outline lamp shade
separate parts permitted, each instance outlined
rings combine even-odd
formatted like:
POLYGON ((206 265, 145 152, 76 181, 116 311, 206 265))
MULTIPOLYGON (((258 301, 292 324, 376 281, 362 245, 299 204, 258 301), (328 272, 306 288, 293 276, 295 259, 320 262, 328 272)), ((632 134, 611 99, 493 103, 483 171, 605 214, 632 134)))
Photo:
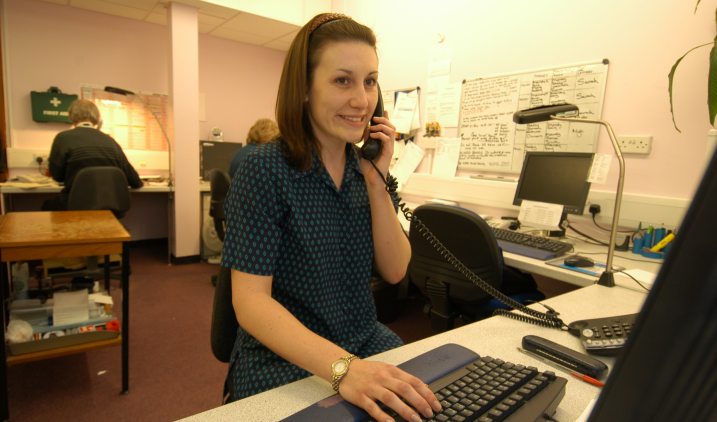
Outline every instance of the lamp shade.
POLYGON ((516 111, 513 116, 513 122, 520 124, 524 124, 537 123, 550 120, 551 116, 566 117, 578 117, 579 110, 577 106, 572 104, 561 104, 559 105, 552 105, 516 111))

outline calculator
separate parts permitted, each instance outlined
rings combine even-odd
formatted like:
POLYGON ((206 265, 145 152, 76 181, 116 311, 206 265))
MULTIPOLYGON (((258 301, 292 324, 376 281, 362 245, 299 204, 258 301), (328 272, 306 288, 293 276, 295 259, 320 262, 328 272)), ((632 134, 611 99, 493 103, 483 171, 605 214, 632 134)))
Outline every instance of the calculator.
POLYGON ((619 316, 576 321, 569 324, 569 331, 580 338, 587 352, 593 354, 611 356, 617 355, 625 345, 629 335, 634 328, 635 320, 638 314, 632 314, 619 316))

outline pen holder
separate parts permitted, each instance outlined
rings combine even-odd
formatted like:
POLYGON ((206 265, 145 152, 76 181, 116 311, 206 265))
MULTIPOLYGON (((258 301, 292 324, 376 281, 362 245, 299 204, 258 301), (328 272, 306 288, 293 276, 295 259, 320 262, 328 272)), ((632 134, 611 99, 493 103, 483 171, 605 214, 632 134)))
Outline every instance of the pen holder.
POLYGON ((652 244, 650 247, 657 245, 666 235, 666 230, 663 228, 658 228, 660 229, 655 229, 653 237, 652 244))
POLYGON ((644 238, 636 238, 633 240, 633 244, 632 253, 637 254, 641 254, 642 248, 644 244, 644 238))
POLYGON ((651 248, 654 244, 653 243, 653 233, 646 233, 644 234, 643 243, 643 247, 651 248))

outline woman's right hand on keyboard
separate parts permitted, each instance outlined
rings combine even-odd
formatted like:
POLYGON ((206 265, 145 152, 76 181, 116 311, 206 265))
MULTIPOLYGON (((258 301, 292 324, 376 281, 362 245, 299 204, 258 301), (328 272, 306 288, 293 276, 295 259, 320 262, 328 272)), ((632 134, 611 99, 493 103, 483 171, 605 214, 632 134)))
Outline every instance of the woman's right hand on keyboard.
POLYGON ((434 412, 441 411, 441 405, 425 383, 417 378, 394 366, 379 362, 367 361, 360 359, 355 359, 351 364, 350 370, 341 380, 339 386, 339 392, 344 399, 366 410, 371 417, 378 421, 394 421, 394 419, 381 409, 377 401, 384 403, 407 421, 419 422, 422 417, 416 414, 416 409, 426 418, 430 418, 434 412))

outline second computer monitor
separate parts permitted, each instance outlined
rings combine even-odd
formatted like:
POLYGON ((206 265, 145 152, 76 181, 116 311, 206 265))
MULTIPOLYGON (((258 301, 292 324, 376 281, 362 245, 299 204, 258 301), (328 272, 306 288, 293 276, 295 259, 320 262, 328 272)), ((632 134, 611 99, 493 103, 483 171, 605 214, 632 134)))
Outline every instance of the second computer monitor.
POLYGON ((583 214, 590 187, 588 180, 593 160, 594 153, 548 152, 527 152, 519 179, 513 204, 520 205, 525 200, 562 205, 564 206, 563 214, 583 214))

